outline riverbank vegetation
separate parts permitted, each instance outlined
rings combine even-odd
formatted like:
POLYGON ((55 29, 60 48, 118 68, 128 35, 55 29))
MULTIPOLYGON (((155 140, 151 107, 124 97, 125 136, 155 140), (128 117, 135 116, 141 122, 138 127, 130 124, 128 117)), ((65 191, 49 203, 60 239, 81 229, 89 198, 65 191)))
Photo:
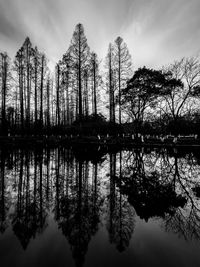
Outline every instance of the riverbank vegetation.
POLYGON ((109 44, 105 60, 100 60, 95 52, 91 51, 86 38, 82 24, 77 24, 70 45, 57 64, 53 74, 49 69, 47 56, 33 45, 28 36, 12 61, 6 52, 0 53, 0 136, 38 136, 79 135, 86 136, 111 135, 115 136, 127 134, 160 135, 200 135, 200 113, 199 109, 200 87, 200 58, 197 56, 181 59, 157 70, 144 67, 134 70, 133 65, 134 61, 129 52, 127 45, 121 37, 117 37, 113 44, 109 44))

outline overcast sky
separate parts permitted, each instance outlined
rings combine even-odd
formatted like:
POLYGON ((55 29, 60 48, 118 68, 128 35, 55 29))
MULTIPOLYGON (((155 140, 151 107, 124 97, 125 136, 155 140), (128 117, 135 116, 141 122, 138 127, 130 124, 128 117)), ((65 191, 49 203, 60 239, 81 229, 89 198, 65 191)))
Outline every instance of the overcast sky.
POLYGON ((135 68, 140 66, 159 67, 181 57, 193 55, 200 52, 200 0, 0 0, 0 50, 7 51, 12 58, 22 44, 26 36, 29 36, 33 44, 38 46, 40 50, 44 51, 49 59, 54 63, 60 59, 68 47, 76 24, 80 22, 84 25, 85 31, 89 46, 103 59, 106 54, 109 42, 113 42, 117 36, 121 36, 127 44, 132 55, 135 68))

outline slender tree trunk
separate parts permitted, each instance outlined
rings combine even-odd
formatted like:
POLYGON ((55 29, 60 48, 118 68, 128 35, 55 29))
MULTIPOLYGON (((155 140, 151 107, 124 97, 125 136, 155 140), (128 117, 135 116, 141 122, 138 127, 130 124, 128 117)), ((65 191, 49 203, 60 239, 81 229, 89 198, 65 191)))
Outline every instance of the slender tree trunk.
POLYGON ((50 121, 50 82, 48 78, 47 83, 47 90, 46 88, 47 92, 47 129, 49 135, 50 121))
POLYGON ((35 84, 35 103, 34 101, 35 105, 35 126, 37 127, 38 114, 37 99, 38 98, 37 95, 37 87, 38 71, 38 62, 36 57, 38 56, 36 54, 35 60, 35 64, 34 68, 35 66, 35 72, 34 74, 35 78, 34 76, 35 84))
POLYGON ((82 77, 81 73, 82 73, 81 67, 82 69, 81 58, 81 47, 80 32, 80 27, 79 30, 79 51, 78 66, 78 73, 79 89, 79 119, 81 123, 82 119, 82 78, 81 75, 82 77))
POLYGON ((119 106, 119 123, 121 126, 121 56, 120 47, 118 53, 119 53, 118 60, 118 80, 119 92, 118 91, 119 96, 118 94, 119 100, 118 98, 119 106))
POLYGON ((7 128, 6 111, 6 104, 7 86, 7 82, 8 68, 7 55, 3 54, 1 54, 1 58, 2 64, 1 68, 2 80, 2 112, 2 133, 6 135, 7 135, 7 128))
POLYGON ((21 122, 21 132, 23 135, 24 127, 24 98, 23 81, 23 67, 22 56, 22 52, 20 52, 21 54, 20 53, 19 64, 19 82, 20 98, 20 106, 21 122))
POLYGON ((93 83, 94 93, 94 113, 96 118, 97 114, 97 102, 96 87, 96 57, 94 57, 94 62, 93 71, 94 81, 93 79, 94 85, 93 83))
POLYGON ((67 119, 67 126, 69 124, 70 120, 70 116, 69 112, 70 114, 69 103, 69 74, 67 70, 66 85, 66 105, 67 119))
POLYGON ((41 73, 41 77, 40 92, 40 127, 43 127, 43 90, 44 74, 44 55, 42 55, 41 73))
POLYGON ((60 100, 60 94, 59 96, 60 85, 60 67, 58 63, 57 66, 57 80, 56 95, 56 108, 57 122, 58 128, 60 125, 60 102, 59 104, 60 100))
POLYGON ((26 117, 27 129, 29 133, 30 127, 30 49, 28 45, 27 44, 26 50, 27 48, 27 53, 26 57, 27 63, 26 69, 27 87, 27 112, 26 117))

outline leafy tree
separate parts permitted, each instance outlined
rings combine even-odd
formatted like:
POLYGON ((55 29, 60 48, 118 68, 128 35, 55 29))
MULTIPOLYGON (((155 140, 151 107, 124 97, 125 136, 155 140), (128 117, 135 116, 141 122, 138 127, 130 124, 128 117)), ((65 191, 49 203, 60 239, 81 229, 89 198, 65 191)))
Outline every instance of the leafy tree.
POLYGON ((124 110, 127 114, 135 123, 136 127, 136 131, 139 131, 144 121, 145 113, 153 108, 155 108, 157 103, 160 96, 167 95, 173 88, 178 86, 182 86, 181 81, 174 78, 168 73, 166 74, 161 71, 157 70, 149 69, 145 67, 138 69, 134 74, 132 78, 127 82, 127 87, 122 90, 122 101, 124 110))
POLYGON ((162 88, 163 82, 164 82, 164 78, 163 74, 159 71, 154 70, 144 67, 138 69, 134 74, 132 78, 127 82, 127 87, 122 90, 122 102, 124 110, 133 121, 137 123, 137 126, 139 126, 143 123, 145 112, 147 108, 151 108, 155 106, 158 97, 162 88))

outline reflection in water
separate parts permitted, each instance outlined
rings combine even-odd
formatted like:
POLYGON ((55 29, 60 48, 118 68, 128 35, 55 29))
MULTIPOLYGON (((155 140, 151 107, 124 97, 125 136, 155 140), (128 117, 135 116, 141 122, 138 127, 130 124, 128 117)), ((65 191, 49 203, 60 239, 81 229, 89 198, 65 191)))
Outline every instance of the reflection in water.
POLYGON ((199 176, 200 172, 199 157, 194 153, 182 153, 175 151, 145 151, 141 149, 126 151, 104 153, 100 150, 81 153, 68 149, 61 148, 51 149, 36 148, 35 150, 22 150, 0 151, 0 231, 2 236, 10 226, 20 242, 25 251, 28 247, 31 241, 45 232, 52 220, 56 223, 59 229, 70 245, 72 255, 76 266, 83 266, 90 242, 103 226, 107 229, 110 243, 116 248, 116 252, 123 252, 128 248, 135 231, 137 218, 147 222, 152 218, 157 219, 166 232, 174 233, 188 241, 200 238, 200 204, 198 194, 198 189, 200 185, 199 176))
POLYGON ((124 251, 129 244, 134 227, 134 213, 129 204, 126 198, 122 195, 121 190, 121 163, 122 165, 121 158, 121 153, 120 151, 119 168, 119 185, 120 186, 116 187, 116 154, 110 154, 110 186, 109 203, 110 201, 109 208, 110 206, 109 212, 108 233, 109 231, 110 242, 116 244, 116 248, 121 252, 124 251))

